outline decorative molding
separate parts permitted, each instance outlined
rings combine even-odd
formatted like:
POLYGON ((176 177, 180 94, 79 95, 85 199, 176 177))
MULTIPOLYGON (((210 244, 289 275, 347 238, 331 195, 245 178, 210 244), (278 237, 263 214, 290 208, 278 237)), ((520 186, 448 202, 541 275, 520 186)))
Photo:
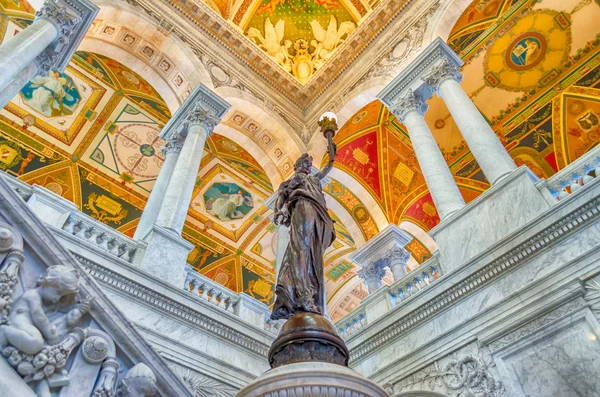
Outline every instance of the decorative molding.
MULTIPOLYGON (((373 353, 378 349, 389 344, 391 340, 408 331, 476 291, 484 287, 539 253, 600 217, 600 197, 596 197, 560 219, 475 272, 461 281, 455 283, 449 288, 405 315, 393 326, 389 326, 385 329, 367 338, 357 347, 351 350, 351 361, 360 360, 373 353)), ((386 318, 390 317, 392 313, 387 313, 386 318)), ((354 338, 357 334, 352 335, 349 339, 354 338)))
POLYGON ((597 276, 588 280, 584 283, 585 293, 584 298, 589 305, 592 312, 599 321, 600 319, 600 276, 597 276))
POLYGON ((456 64, 451 62, 447 57, 443 57, 442 62, 438 65, 434 67, 422 76, 421 78, 434 92, 438 93, 441 83, 447 80, 454 80, 459 83, 461 83, 463 79, 463 75, 460 73, 456 64))
POLYGON ((500 338, 495 340, 488 344, 491 353, 494 353, 503 348, 529 335, 534 333, 541 328, 588 305, 580 298, 574 300, 551 311, 506 334, 500 338))
POLYGON ((408 114, 412 112, 417 112, 422 118, 428 109, 428 105, 424 103, 424 101, 421 95, 414 93, 412 89, 408 89, 403 96, 397 99, 397 101, 391 106, 389 106, 390 111, 394 114, 401 123, 403 123, 405 118, 408 114))
POLYGON ((179 318, 185 322, 205 330, 252 352, 262 356, 266 356, 269 348, 269 345, 260 342, 239 332, 234 329, 211 318, 199 311, 177 302, 142 285, 104 267, 77 254, 72 254, 75 258, 91 276, 100 283, 123 292, 147 303, 155 308, 164 310, 179 318))
POLYGON ((169 363, 170 367, 176 375, 180 377, 182 381, 186 384, 192 393, 197 397, 233 397, 237 392, 237 390, 227 385, 212 378, 210 378, 188 368, 174 363, 169 363))

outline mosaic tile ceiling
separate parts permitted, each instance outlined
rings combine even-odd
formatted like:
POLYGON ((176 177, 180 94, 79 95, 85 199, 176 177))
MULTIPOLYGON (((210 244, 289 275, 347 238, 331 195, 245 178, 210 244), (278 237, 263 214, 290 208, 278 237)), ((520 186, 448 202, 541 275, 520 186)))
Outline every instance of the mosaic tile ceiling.
POLYGON ((316 71, 318 71, 334 52, 356 28, 371 7, 368 1, 362 0, 239 0, 235 2, 224 4, 210 0, 204 1, 224 18, 229 20, 239 27, 249 39, 265 52, 282 68, 291 74, 301 83, 306 83, 316 71))

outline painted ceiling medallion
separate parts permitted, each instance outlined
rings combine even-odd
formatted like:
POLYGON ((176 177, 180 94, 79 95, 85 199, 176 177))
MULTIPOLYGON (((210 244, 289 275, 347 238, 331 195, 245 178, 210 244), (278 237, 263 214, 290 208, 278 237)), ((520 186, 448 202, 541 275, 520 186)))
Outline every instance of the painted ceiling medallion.
POLYGON ((571 46, 571 24, 570 17, 565 13, 549 10, 528 11, 514 24, 501 28, 499 37, 489 47, 484 63, 485 82, 488 86, 501 88, 510 91, 528 91, 538 86, 544 86, 550 84, 559 74, 563 64, 569 54, 571 46))

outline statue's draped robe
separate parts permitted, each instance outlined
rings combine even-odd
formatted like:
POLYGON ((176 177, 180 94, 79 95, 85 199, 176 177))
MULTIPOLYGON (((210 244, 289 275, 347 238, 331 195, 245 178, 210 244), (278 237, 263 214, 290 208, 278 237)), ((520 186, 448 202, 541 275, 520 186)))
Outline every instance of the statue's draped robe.
POLYGON ((283 183, 279 189, 279 199, 287 203, 290 213, 290 241, 284 255, 277 281, 276 292, 277 296, 271 317, 273 319, 286 319, 299 312, 310 312, 325 315, 324 258, 324 252, 331 244, 335 238, 335 234, 333 222, 328 214, 319 178, 304 174, 297 174, 291 179, 283 183))

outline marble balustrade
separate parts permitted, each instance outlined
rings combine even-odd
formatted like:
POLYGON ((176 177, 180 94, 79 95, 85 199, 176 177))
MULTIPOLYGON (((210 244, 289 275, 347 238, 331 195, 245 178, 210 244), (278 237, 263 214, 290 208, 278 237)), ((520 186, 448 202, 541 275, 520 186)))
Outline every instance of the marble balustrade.
POLYGON ((583 188, 591 184, 600 178, 600 146, 597 146, 546 180, 542 180, 537 185, 541 192, 548 192, 552 197, 551 204, 566 198, 583 188))
POLYGON ((363 307, 363 310, 354 310, 350 313, 339 320, 335 324, 337 329, 340 336, 344 339, 349 337, 367 325, 366 313, 363 307))

